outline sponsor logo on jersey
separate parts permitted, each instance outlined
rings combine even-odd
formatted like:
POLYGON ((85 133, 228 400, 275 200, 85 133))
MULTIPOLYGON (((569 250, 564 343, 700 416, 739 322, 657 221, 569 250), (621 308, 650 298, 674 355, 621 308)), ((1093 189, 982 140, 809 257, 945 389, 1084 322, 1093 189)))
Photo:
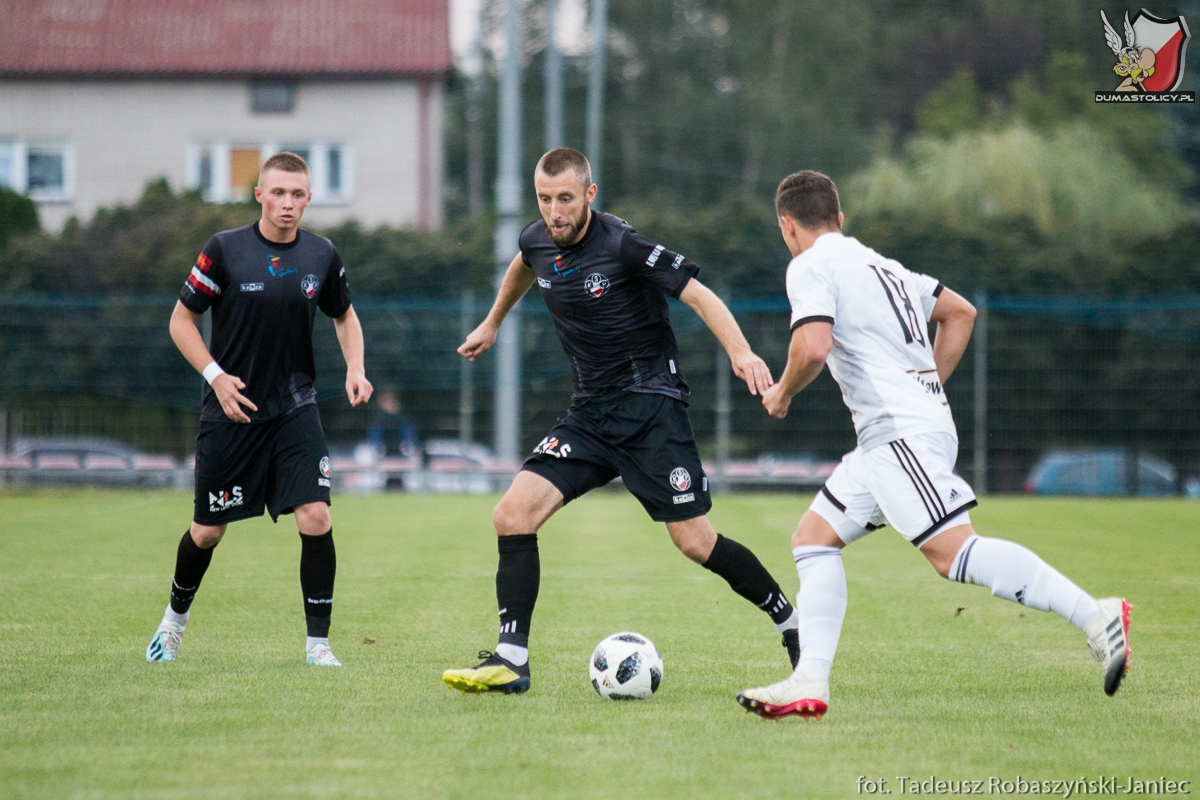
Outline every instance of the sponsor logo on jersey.
POLYGON ((554 262, 553 267, 554 273, 560 277, 565 277, 579 271, 580 267, 576 267, 564 268, 561 254, 556 254, 554 257, 554 262))
POLYGON ((201 252, 197 258, 196 265, 203 272, 207 272, 212 263, 210 258, 205 253, 201 252))
POLYGON ((308 274, 302 280, 300 286, 302 291, 306 297, 310 299, 314 297, 319 287, 319 282, 313 274, 308 274))
POLYGON ((240 285, 241 292, 260 292, 265 290, 265 284, 261 283, 244 283, 240 285))
POLYGON ((1186 47, 1190 34, 1183 16, 1161 19, 1142 9, 1135 12, 1131 20, 1128 10, 1124 16, 1124 43, 1102 10, 1101 15, 1106 43, 1118 62, 1112 69, 1120 82, 1114 89, 1095 91, 1096 103, 1128 102, 1195 103, 1195 92, 1178 90, 1183 78, 1186 47))
POLYGON ((269 262, 268 267, 268 271, 271 276, 280 278, 298 272, 298 268, 284 268, 280 262, 280 256, 268 255, 269 262))
POLYGON ((671 486, 677 491, 684 492, 688 490, 692 485, 692 481, 689 473, 684 467, 676 467, 670 474, 669 478, 671 486))
POLYGON ((684 256, 682 254, 678 254, 672 263, 672 268, 678 270, 684 260, 684 256))
POLYGON ((561 443, 557 437, 546 436, 533 450, 533 454, 545 454, 557 458, 564 458, 568 456, 572 449, 570 444, 566 443, 561 443))
POLYGON ((650 254, 645 263, 649 267, 653 267, 664 250, 665 248, 661 245, 657 245, 650 254))
POLYGON ((244 502, 242 486, 233 486, 230 491, 220 490, 217 493, 209 492, 210 512, 223 512, 235 507, 243 506, 244 502))
POLYGON ((596 298, 603 296, 610 287, 610 283, 606 276, 599 273, 593 273, 586 278, 584 284, 585 291, 590 295, 596 298))
POLYGON ((539 287, 549 289, 552 285, 550 280, 544 278, 538 277, 537 280, 539 287))
POLYGON ((694 502, 695 498, 694 493, 686 493, 688 494, 673 495, 673 503, 677 505, 685 503, 694 502))

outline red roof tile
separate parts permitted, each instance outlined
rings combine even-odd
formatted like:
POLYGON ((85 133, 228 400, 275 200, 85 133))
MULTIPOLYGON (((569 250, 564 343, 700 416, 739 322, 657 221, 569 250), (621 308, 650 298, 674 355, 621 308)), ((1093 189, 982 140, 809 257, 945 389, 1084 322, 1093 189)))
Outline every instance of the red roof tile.
POLYGON ((0 75, 55 76, 193 76, 436 75, 451 68, 448 0, 4 0, 0 33, 0 75))

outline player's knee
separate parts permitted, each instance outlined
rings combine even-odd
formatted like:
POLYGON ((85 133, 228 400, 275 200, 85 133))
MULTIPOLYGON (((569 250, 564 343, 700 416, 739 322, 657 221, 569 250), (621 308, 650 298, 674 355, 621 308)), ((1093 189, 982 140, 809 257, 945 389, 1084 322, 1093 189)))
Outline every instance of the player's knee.
POLYGON ((191 536, 197 547, 204 549, 209 549, 217 545, 224 535, 227 529, 227 525, 211 526, 201 525, 197 523, 193 523, 191 527, 191 536))
POLYGON ((493 523, 497 534, 501 536, 537 532, 532 530, 526 530, 529 514, 519 507, 519 505, 506 496, 495 507, 493 511, 493 523))
POLYGON ((328 508, 323 502, 303 504, 295 508, 294 513, 299 531, 307 535, 323 535, 331 529, 331 521, 328 508))

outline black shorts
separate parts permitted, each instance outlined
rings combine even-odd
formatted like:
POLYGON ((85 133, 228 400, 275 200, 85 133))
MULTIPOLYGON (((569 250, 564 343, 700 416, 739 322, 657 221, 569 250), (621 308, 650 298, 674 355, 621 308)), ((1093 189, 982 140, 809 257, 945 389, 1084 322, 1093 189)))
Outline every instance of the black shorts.
POLYGON ((246 424, 229 421, 201 421, 197 440, 194 521, 203 525, 214 526, 261 515, 266 507, 273 520, 303 504, 313 502, 330 503, 330 466, 327 443, 316 405, 308 404, 267 422, 246 424))
POLYGON ((706 514, 712 508, 707 479, 703 471, 686 407, 682 402, 666 395, 629 392, 614 399, 572 407, 535 449, 522 468, 548 479, 563 494, 564 504, 620 476, 628 489, 642 504, 652 519, 663 522, 680 521, 706 514))

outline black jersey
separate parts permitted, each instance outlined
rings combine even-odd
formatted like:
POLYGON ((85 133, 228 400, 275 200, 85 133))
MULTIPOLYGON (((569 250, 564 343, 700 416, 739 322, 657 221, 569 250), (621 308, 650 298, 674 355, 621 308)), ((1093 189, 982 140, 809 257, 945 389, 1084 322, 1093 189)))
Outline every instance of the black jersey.
MULTIPOLYGON (((315 403, 312 333, 317 307, 330 317, 342 317, 351 306, 345 269, 336 250, 329 239, 301 230, 294 241, 282 245, 263 238, 256 224, 218 233, 209 240, 183 286, 180 299, 184 306, 198 314, 212 308, 212 333, 210 351, 221 368, 246 382, 242 393, 258 407, 258 411, 243 409, 253 423, 268 421, 304 405, 315 403)), ((211 387, 206 386, 200 420, 227 420, 211 387)))
POLYGON ((553 318, 560 341, 570 361, 576 403, 621 390, 663 394, 686 402, 690 393, 679 366, 677 343, 670 325, 666 296, 677 297, 700 269, 689 260, 644 237, 623 220, 610 214, 594 212, 584 238, 574 246, 560 247, 553 243, 542 220, 529 224, 522 232, 519 242, 524 263, 535 271, 539 288, 553 318))

